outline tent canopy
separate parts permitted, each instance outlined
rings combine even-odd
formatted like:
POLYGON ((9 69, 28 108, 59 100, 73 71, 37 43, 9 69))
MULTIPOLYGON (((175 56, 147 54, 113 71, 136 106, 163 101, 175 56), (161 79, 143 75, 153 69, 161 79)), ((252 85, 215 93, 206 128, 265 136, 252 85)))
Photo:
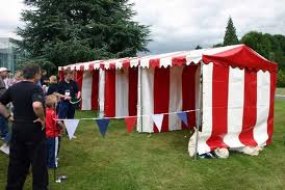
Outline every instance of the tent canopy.
POLYGON ((216 48, 195 50, 189 51, 183 51, 163 54, 138 57, 116 59, 104 60, 98 60, 81 63, 72 64, 67 66, 59 67, 59 72, 68 68, 75 70, 98 70, 99 68, 104 69, 117 69, 138 67, 147 68, 154 68, 158 67, 161 68, 166 68, 170 66, 180 66, 185 65, 196 64, 202 61, 206 64, 213 61, 217 61, 224 65, 228 65, 232 67, 246 68, 250 70, 260 70, 272 72, 277 72, 277 64, 274 63, 264 58, 251 49, 245 45, 242 44, 240 45, 229 46, 216 48))

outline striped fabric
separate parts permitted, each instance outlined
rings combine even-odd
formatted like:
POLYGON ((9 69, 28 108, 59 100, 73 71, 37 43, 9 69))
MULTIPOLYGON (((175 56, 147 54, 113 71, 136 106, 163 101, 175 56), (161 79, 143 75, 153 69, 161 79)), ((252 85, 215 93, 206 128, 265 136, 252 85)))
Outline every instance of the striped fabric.
POLYGON ((176 114, 164 114, 161 128, 161 132, 173 131, 195 126, 202 126, 201 132, 198 143, 198 152, 202 154, 220 147, 237 148, 247 146, 264 146, 271 142, 273 130, 274 112, 274 99, 277 65, 265 59, 249 48, 243 45, 191 51, 183 51, 157 55, 101 61, 102 60, 60 67, 59 71, 69 68, 77 70, 77 80, 82 91, 82 110, 99 109, 101 116, 110 117, 121 117, 138 114, 137 131, 142 132, 155 133, 159 131, 153 120, 152 115, 157 114, 190 110, 197 110, 187 113, 188 126, 182 123, 176 114))
POLYGON ((104 117, 119 117, 131 115, 136 115, 137 99, 137 87, 138 73, 137 69, 128 68, 130 69, 126 69, 114 70, 116 69, 105 70, 104 93, 104 117))
POLYGON ((276 73, 272 73, 260 71, 257 72, 238 69, 240 68, 225 67, 220 64, 215 64, 211 63, 203 66, 203 121, 202 132, 199 138, 198 145, 198 152, 202 154, 219 147, 224 147, 237 148, 247 146, 264 146, 269 143, 272 135, 273 125, 273 115, 274 97, 276 73))
MULTIPOLYGON (((176 114, 171 112, 178 112, 181 111, 194 110, 198 108, 196 104, 198 93, 196 86, 200 84, 195 82, 197 80, 199 81, 200 74, 196 75, 199 70, 197 65, 192 65, 190 66, 181 67, 161 68, 156 68, 142 69, 141 84, 140 92, 141 94, 141 104, 139 108, 142 112, 141 115, 143 115, 141 123, 138 126, 137 130, 141 132, 159 132, 153 121, 151 117, 152 114, 171 113, 164 115, 161 132, 164 132, 176 130, 180 130, 187 127, 186 125, 182 124, 180 120, 176 114)), ((188 127, 197 125, 196 124, 196 112, 194 111, 188 113, 188 127)))
POLYGON ((81 92, 82 101, 81 104, 81 110, 94 110, 98 109, 98 105, 99 79, 99 70, 95 70, 93 71, 88 71, 86 72, 82 71, 78 71, 76 72, 76 76, 75 78, 78 85, 79 89, 81 92))

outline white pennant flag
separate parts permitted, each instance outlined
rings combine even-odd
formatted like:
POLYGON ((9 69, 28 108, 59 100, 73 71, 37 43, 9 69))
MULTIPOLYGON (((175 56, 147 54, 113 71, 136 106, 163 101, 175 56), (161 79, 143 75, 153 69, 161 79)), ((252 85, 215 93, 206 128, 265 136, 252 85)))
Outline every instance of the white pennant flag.
POLYGON ((162 124, 164 115, 162 114, 156 114, 152 115, 152 118, 155 124, 159 131, 160 132, 161 132, 162 124))
POLYGON ((67 132, 70 140, 74 137, 74 135, 79 123, 79 119, 64 119, 64 123, 66 127, 67 132))

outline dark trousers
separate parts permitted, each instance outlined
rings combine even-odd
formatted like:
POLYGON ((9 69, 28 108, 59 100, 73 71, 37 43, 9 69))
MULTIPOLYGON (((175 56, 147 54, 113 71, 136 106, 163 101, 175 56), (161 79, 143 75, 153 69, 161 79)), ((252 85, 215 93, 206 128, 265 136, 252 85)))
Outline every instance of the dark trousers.
POLYGON ((47 190, 48 184, 48 180, 47 159, 47 152, 45 135, 45 131, 42 131, 40 124, 39 126, 35 124, 33 126, 31 123, 29 127, 23 126, 13 127, 12 131, 12 135, 10 145, 10 153, 8 171, 8 176, 6 190, 22 190, 31 164, 32 171, 33 183, 33 190, 47 190))
POLYGON ((57 159, 56 161, 58 150, 59 141, 58 137, 55 137, 51 138, 47 138, 46 143, 47 141, 47 149, 48 153, 47 158, 47 164, 48 168, 56 168, 57 166, 57 159))
POLYGON ((73 119, 75 114, 75 109, 74 105, 73 105, 70 103, 66 101, 61 101, 60 103, 59 101, 58 108, 58 117, 61 119, 73 119))
POLYGON ((0 116, 0 134, 1 138, 5 138, 4 139, 7 137, 8 133, 8 128, 7 121, 1 114, 0 116))

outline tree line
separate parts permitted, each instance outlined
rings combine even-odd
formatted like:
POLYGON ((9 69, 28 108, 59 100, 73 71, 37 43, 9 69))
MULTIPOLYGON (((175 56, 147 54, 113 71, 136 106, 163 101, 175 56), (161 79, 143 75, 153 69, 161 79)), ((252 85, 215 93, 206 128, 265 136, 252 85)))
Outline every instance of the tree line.
POLYGON ((241 43, 247 45, 266 58, 278 64, 278 78, 277 85, 281 87, 285 87, 285 36, 280 34, 273 35, 256 31, 251 31, 242 36, 240 40, 238 38, 236 34, 236 29, 234 25, 231 16, 228 21, 226 29, 223 43, 217 44, 212 47, 216 47, 223 46, 238 44, 241 43))
MULTIPOLYGON (((55 72, 58 66, 65 65, 72 63, 112 58, 130 57, 136 56, 138 52, 148 52, 146 46, 149 41, 150 27, 131 20, 136 13, 133 10, 133 5, 126 0, 23 0, 27 8, 23 11, 21 19, 25 24, 22 28, 18 28, 17 34, 23 38, 18 43, 22 57, 22 62, 28 61, 34 61, 41 64, 48 72, 55 72)), ((229 18, 226 28, 223 42, 212 47, 224 46, 242 43, 247 45, 268 59, 278 63, 278 86, 285 86, 285 36, 279 34, 273 35, 256 31, 251 31, 247 33, 239 39, 236 34, 236 29, 231 18, 229 18)), ((199 44, 196 49, 202 48, 199 44)))

